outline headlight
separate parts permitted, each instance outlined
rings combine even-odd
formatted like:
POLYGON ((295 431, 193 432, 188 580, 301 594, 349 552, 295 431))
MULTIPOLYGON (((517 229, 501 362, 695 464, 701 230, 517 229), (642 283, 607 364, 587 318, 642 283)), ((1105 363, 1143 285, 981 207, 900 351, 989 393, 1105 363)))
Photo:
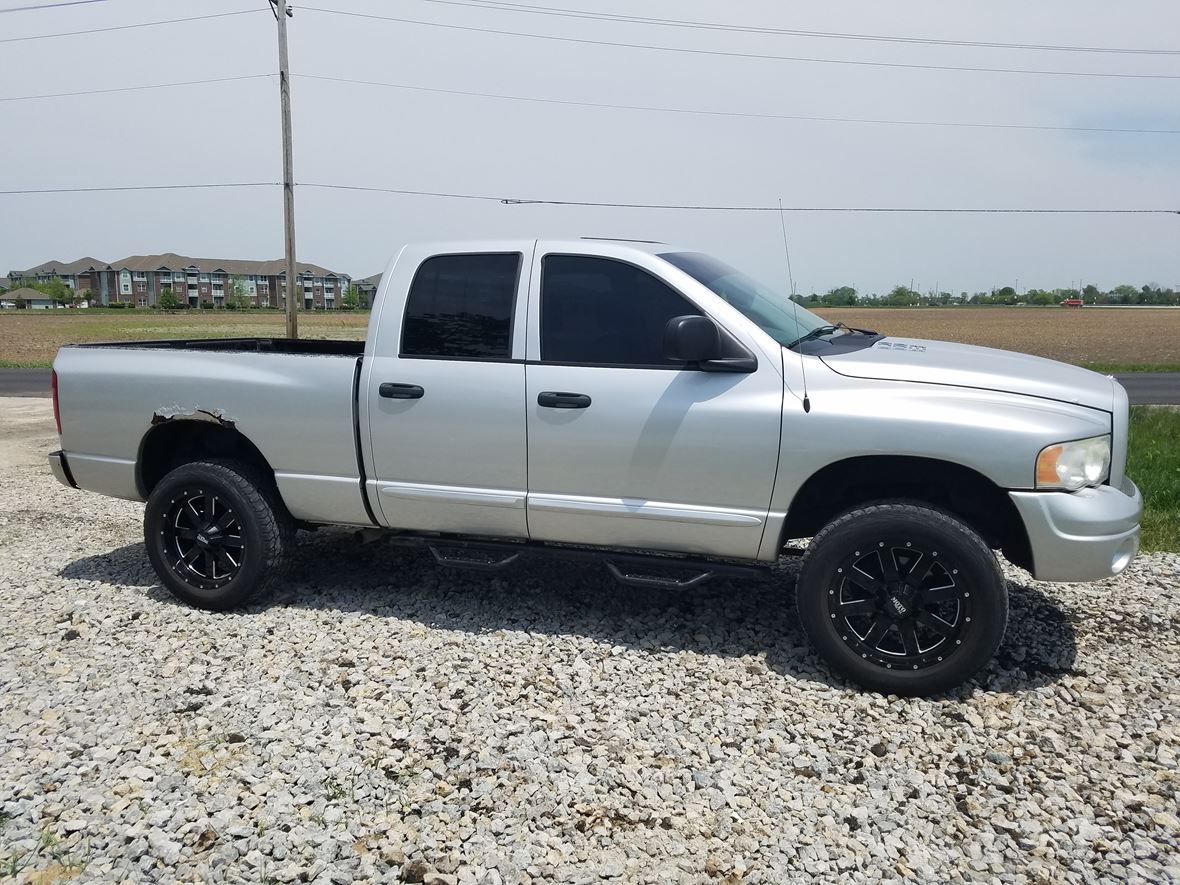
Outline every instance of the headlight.
POLYGON ((1036 488, 1075 490, 1101 484, 1109 476, 1111 438, 1109 434, 1092 438, 1050 445, 1039 453, 1036 464, 1036 488))

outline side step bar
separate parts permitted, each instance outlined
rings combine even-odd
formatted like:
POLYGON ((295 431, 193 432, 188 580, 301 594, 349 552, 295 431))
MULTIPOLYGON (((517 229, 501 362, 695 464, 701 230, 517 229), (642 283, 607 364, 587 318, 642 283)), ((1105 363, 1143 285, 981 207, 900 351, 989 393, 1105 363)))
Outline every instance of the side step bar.
POLYGON ((608 549, 563 546, 541 542, 481 540, 435 535, 405 534, 390 534, 388 542, 398 546, 425 547, 439 565, 483 571, 493 571, 505 568, 530 554, 544 553, 568 558, 603 562, 610 574, 621 583, 628 586, 683 590, 696 587, 715 577, 749 578, 760 577, 768 573, 770 566, 766 564, 745 564, 674 555, 631 553, 608 549))

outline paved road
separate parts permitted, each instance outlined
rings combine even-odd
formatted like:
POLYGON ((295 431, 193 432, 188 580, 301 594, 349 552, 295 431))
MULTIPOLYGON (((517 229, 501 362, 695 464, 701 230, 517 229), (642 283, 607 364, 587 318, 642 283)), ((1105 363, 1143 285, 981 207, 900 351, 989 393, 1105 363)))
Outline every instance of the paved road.
POLYGON ((50 369, 22 369, 0 368, 0 396, 50 396, 50 369))
MULTIPOLYGON (((1133 404, 1167 404, 1180 405, 1180 373, 1129 373, 1116 376, 1126 388, 1133 404)), ((50 374, 48 369, 0 369, 0 396, 48 396, 50 392, 50 374)))

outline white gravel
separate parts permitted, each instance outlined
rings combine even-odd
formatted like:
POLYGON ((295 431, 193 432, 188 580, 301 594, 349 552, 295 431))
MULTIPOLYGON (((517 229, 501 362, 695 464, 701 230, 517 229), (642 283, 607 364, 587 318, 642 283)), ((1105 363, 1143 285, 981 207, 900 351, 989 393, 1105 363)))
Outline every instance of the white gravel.
POLYGON ((140 543, 141 506, 59 488, 42 457, 55 441, 46 400, 0 400, 0 874, 36 881, 483 882, 772 882, 809 880, 1029 881, 1180 880, 1177 755, 1180 750, 1180 555, 1142 556, 1125 576, 1096 585, 1042 585, 1012 570, 1013 614, 1008 640, 987 672, 954 697, 934 701, 868 695, 831 679, 804 643, 791 603, 792 573, 757 584, 718 582, 687 594, 618 587, 595 567, 540 560, 499 575, 439 570, 427 556, 328 532, 303 536, 294 576, 280 592, 241 614, 217 615, 182 607, 159 589, 140 543))

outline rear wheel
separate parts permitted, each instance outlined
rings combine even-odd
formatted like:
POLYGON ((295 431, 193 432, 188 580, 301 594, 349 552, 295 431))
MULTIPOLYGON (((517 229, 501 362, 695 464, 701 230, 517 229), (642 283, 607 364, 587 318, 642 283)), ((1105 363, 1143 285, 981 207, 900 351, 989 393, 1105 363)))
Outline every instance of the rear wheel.
POLYGON ((1008 606, 1006 588, 994 555, 974 531, 944 512, 912 504, 881 504, 852 511, 834 520, 814 538, 805 556, 798 583, 798 608, 801 622, 816 648, 835 672, 879 692, 903 695, 930 695, 956 687, 983 667, 999 647, 1006 626, 1008 606))
POLYGON ((144 519, 145 541, 150 561, 165 586, 181 600, 201 608, 223 610, 240 606, 282 574, 295 529, 268 476, 248 465, 227 461, 205 461, 182 465, 163 477, 149 496, 144 519))

